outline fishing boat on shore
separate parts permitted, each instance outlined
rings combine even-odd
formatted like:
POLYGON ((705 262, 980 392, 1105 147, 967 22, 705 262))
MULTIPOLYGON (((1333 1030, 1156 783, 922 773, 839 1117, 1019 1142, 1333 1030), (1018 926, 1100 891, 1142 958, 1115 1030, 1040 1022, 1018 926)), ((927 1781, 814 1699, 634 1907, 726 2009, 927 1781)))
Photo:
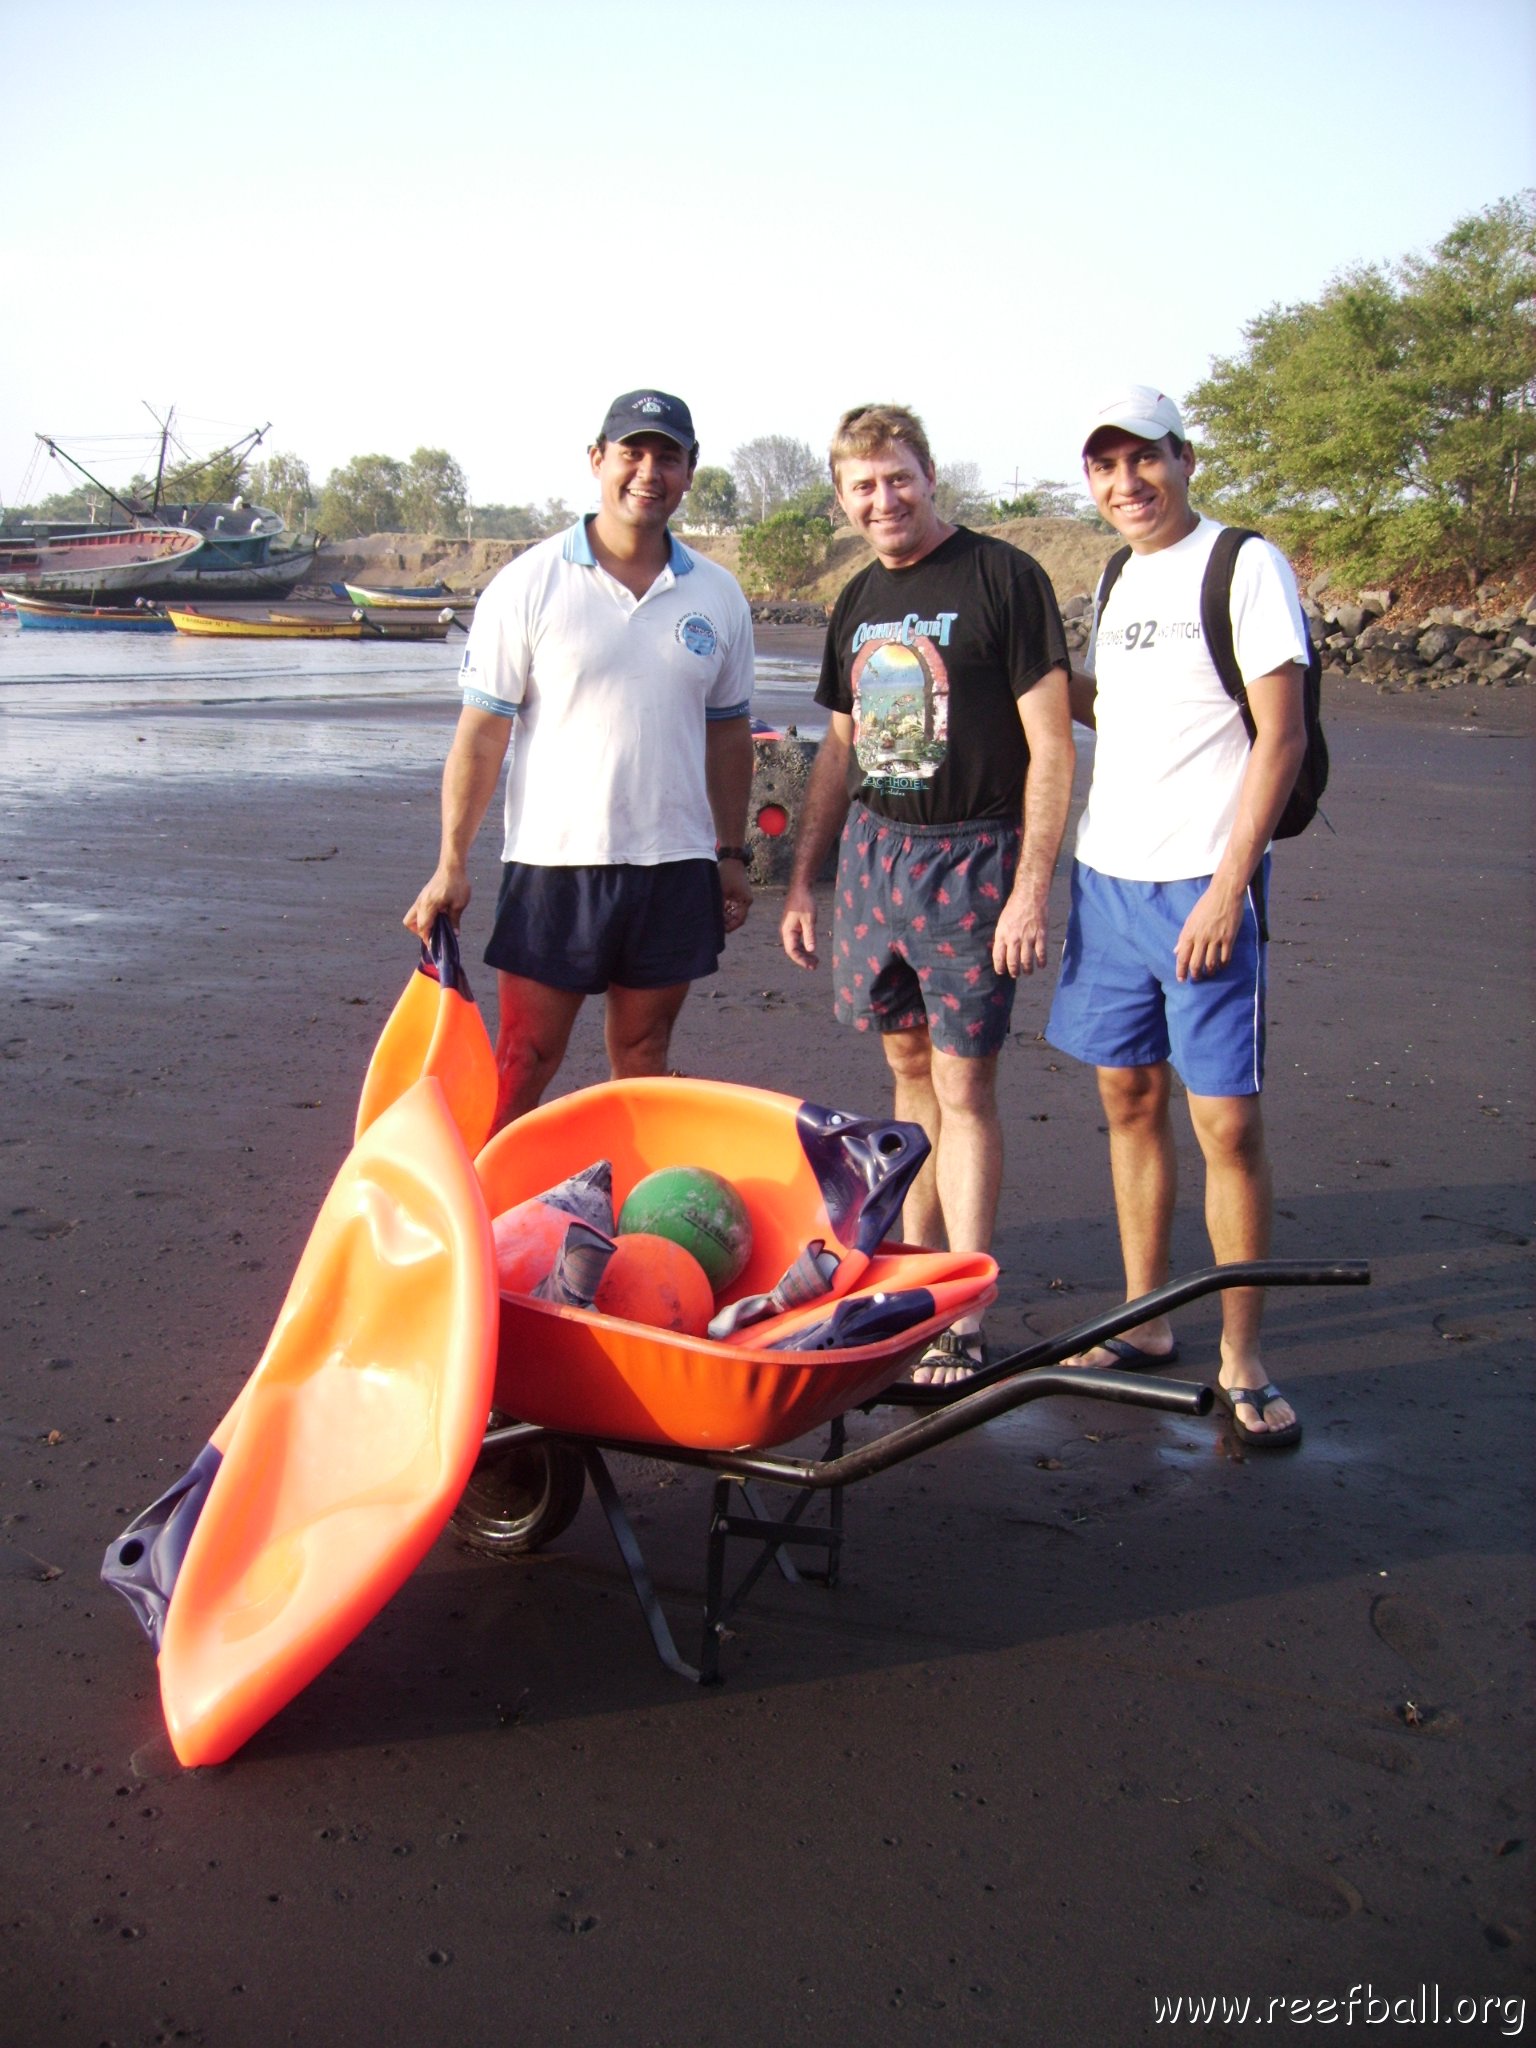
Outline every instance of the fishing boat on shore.
MULTIPOLYGON (((318 536, 290 536, 281 513, 235 498, 169 502, 163 492, 174 410, 161 424, 159 460, 153 487, 142 496, 121 495, 99 479, 49 435, 36 436, 43 450, 72 469, 108 501, 115 524, 83 528, 60 522, 39 522, 18 536, 0 537, 0 582, 24 592, 93 604, 103 592, 181 600, 205 597, 217 602, 286 597, 311 574, 319 545, 318 536)), ((189 475, 236 476, 269 428, 264 426, 181 474, 183 490, 189 475)))
POLYGON ((199 638, 376 641, 443 641, 456 621, 450 610, 431 617, 414 614, 371 617, 356 609, 344 616, 318 611, 293 613, 274 610, 236 614, 205 612, 199 609, 168 606, 165 613, 179 633, 199 638))
POLYGON ((177 632, 192 637, 327 640, 358 640, 364 636, 363 620, 350 616, 345 618, 272 614, 261 617, 210 613, 168 606, 166 612, 177 632))
POLYGON ((152 579, 149 588, 156 597, 180 599, 206 597, 216 602, 286 597, 311 574, 319 545, 318 539, 284 540, 285 526, 281 514, 236 499, 231 503, 161 506, 159 516, 181 530, 198 534, 203 543, 193 558, 152 579))
POLYGON ((172 622, 164 611, 140 599, 129 605, 88 605, 30 596, 6 590, 0 592, 4 602, 0 609, 11 611, 25 630, 130 630, 138 632, 172 632, 172 622))
POLYGON ((451 592, 444 584, 414 587, 362 586, 351 582, 332 587, 354 605, 370 610, 432 611, 446 608, 454 611, 474 609, 478 595, 451 592))
POLYGON ((15 596, 50 598, 91 606, 106 594, 128 601, 154 587, 158 576, 170 577, 205 545, 202 534, 190 528, 155 525, 100 529, 56 536, 11 536, 0 540, 0 583, 15 596))

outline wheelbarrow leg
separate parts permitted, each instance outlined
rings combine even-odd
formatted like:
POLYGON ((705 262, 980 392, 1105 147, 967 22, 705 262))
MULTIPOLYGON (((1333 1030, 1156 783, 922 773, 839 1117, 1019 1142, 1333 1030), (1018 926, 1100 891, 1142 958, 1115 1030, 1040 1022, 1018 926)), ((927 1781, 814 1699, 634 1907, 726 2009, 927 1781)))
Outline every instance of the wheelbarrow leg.
MULTIPOLYGON (((702 1670, 683 1660, 655 1591, 638 1539, 599 1449, 593 1444, 583 1445, 583 1454, 593 1489, 605 1515, 658 1654, 663 1664, 677 1675, 695 1684, 716 1682, 719 1670, 702 1670)), ((706 1627, 706 1648, 710 1635, 706 1627)))
MULTIPOLYGON (((808 1578, 831 1587, 837 1583, 843 1532, 842 1484, 829 1487, 828 1522, 819 1528, 801 1525, 814 1493, 804 1489, 782 1517, 772 1517, 750 1480, 743 1475, 717 1475, 713 1489, 707 1549, 706 1591, 699 1662, 696 1667, 683 1658, 660 1603, 636 1533, 598 1445, 588 1442, 579 1447, 587 1474, 610 1529, 659 1658, 669 1670, 693 1683, 712 1684, 721 1681, 719 1649, 723 1628, 772 1561, 791 1585, 808 1578), (725 1586, 726 1544, 731 1537, 752 1538, 761 1548, 733 1589, 725 1586), (784 1546, 799 1543, 820 1551, 827 1560, 822 1568, 797 1570, 784 1546), (731 1514, 731 1487, 739 1487, 749 1514, 731 1514)), ((846 1440, 844 1417, 837 1416, 830 1425, 826 1456, 840 1456, 846 1440)))
MULTIPOLYGON (((813 1496, 805 1489, 781 1517, 768 1515, 749 1479, 740 1474, 719 1476, 715 1482, 708 1539, 706 1604, 700 1663, 706 1684, 718 1680, 719 1642, 725 1625, 757 1583, 772 1560, 790 1584, 807 1578, 830 1587, 837 1584, 843 1529, 841 1484, 830 1488, 828 1524, 818 1528, 801 1524, 813 1496), (725 1587, 725 1547, 730 1537, 749 1538, 760 1544, 759 1554, 728 1593, 725 1587), (821 1569, 796 1568, 785 1553, 785 1545, 804 1544, 821 1551, 827 1561, 821 1569), (730 1513, 730 1487, 738 1485, 751 1514, 741 1516, 730 1513)), ((845 1420, 839 1415, 831 1423, 826 1456, 840 1455, 845 1442, 845 1420)))

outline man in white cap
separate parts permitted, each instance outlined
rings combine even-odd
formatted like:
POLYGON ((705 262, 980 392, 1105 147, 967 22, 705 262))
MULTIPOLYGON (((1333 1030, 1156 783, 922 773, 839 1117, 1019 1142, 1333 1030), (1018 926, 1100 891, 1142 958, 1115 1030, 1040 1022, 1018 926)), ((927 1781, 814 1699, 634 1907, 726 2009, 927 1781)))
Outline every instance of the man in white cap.
MULTIPOLYGON (((1071 913, 1047 1040, 1095 1067, 1109 1130, 1111 1169, 1129 1300, 1166 1282, 1175 1194, 1175 1151, 1170 1119, 1173 1072, 1182 1080, 1206 1171, 1206 1218, 1214 1253, 1223 1264, 1267 1255, 1272 1198, 1260 1103, 1263 1076, 1267 849, 1305 750, 1302 681, 1310 647, 1293 576, 1282 555, 1253 538, 1235 556, 1230 604, 1233 638, 1253 725, 1253 740, 1204 643, 1201 601, 1204 573, 1221 528, 1189 504, 1194 459, 1177 405, 1154 387, 1130 385, 1094 414, 1083 443, 1084 474, 1098 511, 1129 546, 1121 569, 1096 614, 1088 652, 1072 679, 1073 716, 1097 730, 1093 778, 1075 847, 1071 913)), ((1271 1449, 1299 1441, 1300 1421, 1260 1365, 1261 1289, 1224 1291, 1219 1395, 1244 1443, 1271 1449)), ((1179 1356, 1170 1324, 1160 1316, 1078 1358, 1079 1365, 1156 1370, 1179 1356)))
POLYGON ((753 764, 750 718, 754 652, 750 611, 733 576, 676 541, 668 526, 692 480, 699 445, 687 405, 667 392, 640 389, 615 399, 588 454, 600 509, 501 570, 477 605, 459 677, 464 704, 443 777, 439 864, 403 920, 425 940, 441 912, 457 923, 470 898, 467 857, 513 744, 506 791, 502 881, 486 961, 498 970, 498 1127, 536 1105, 558 1068, 585 995, 605 993, 609 1068, 616 1079, 666 1072, 671 1030, 693 979, 715 971, 727 932, 740 927, 752 903, 744 843, 753 764))

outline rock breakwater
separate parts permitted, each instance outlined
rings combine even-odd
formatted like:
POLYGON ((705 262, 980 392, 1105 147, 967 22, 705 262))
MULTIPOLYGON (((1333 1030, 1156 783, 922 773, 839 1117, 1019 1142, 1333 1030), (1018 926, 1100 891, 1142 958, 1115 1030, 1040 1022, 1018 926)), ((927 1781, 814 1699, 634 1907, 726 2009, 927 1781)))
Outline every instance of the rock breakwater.
MULTIPOLYGON (((1302 600, 1312 636, 1321 653, 1324 670, 1363 681, 1384 692, 1433 691, 1469 683, 1487 687, 1513 687, 1536 682, 1536 598, 1514 607, 1491 595, 1483 602, 1460 607, 1436 606, 1417 616, 1394 616, 1394 593, 1389 589, 1362 590, 1352 599, 1332 599, 1325 576, 1309 583, 1302 600)), ((1061 606, 1069 647, 1075 655, 1086 647, 1092 622, 1093 596, 1079 593, 1061 606)))

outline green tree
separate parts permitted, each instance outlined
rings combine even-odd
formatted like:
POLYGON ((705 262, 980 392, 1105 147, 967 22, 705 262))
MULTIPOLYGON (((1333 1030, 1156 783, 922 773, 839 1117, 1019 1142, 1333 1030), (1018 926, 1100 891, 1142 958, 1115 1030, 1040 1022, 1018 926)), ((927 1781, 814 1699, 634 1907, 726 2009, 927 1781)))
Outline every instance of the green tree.
POLYGON ((276 451, 250 470, 247 488, 251 501, 280 513, 287 528, 297 530, 303 527, 315 505, 315 495, 308 467, 298 455, 276 451))
POLYGON ((327 533, 338 537, 405 530, 400 498, 406 468, 395 458, 380 454, 361 455, 329 474, 321 496, 317 524, 327 533))
POLYGON ((562 497, 552 497, 547 499, 543 507, 536 509, 535 514, 539 537, 544 538, 564 531, 574 525, 577 515, 562 497))
POLYGON ((823 518, 835 525, 841 514, 829 475, 823 470, 815 480, 802 487, 781 508, 808 518, 823 518))
POLYGON ((470 507, 467 517, 467 530, 475 539, 533 540, 543 536, 539 515, 530 507, 490 503, 470 507))
POLYGON ((399 489, 401 518, 407 531, 450 536, 460 536, 464 530, 469 493, 463 470, 447 450, 421 447, 414 452, 404 470, 399 489))
POLYGON ((999 520, 1038 517, 1075 519, 1101 524, 1093 504, 1079 490, 1061 480, 1038 480, 1015 497, 997 500, 993 516, 999 520))
POLYGON ((973 524, 991 512, 992 499, 983 484, 980 466, 973 462, 951 462, 937 465, 934 498, 935 507, 941 519, 954 523, 973 524))
POLYGON ((1421 500, 1425 548, 1456 558, 1473 586, 1486 571, 1528 556, 1536 542, 1536 196, 1536 189, 1459 222, 1437 246, 1432 259, 1408 258, 1400 267, 1406 333, 1405 376, 1419 420, 1409 451, 1408 486, 1421 500))
POLYGON ((697 469, 690 489, 680 509, 679 522, 685 527, 712 533, 728 530, 736 526, 739 515, 739 504, 736 483, 728 469, 708 466, 697 469))
POLYGON ((1233 358, 1218 358, 1187 401, 1189 415, 1203 430, 1198 494, 1227 518, 1258 523, 1346 576, 1399 575, 1456 566, 1473 587, 1484 575, 1528 556, 1536 535, 1536 196, 1528 193, 1459 222, 1427 258, 1409 258, 1390 269, 1360 267, 1332 281, 1317 302, 1269 309, 1245 327, 1245 349, 1233 358))
POLYGON ((821 480, 825 465, 807 443, 782 435, 769 435, 741 444, 732 452, 730 469, 739 491, 743 514, 759 522, 789 503, 800 492, 821 480))
POLYGON ((122 515, 100 490, 83 483, 59 493, 52 494, 33 506, 12 508, 4 514, 3 530, 9 533, 23 531, 29 521, 60 523, 108 524, 115 518, 121 521, 122 515))
POLYGON ((749 595, 780 598, 805 582, 826 557, 832 529, 829 519, 784 509, 743 530, 737 568, 743 587, 749 595))

